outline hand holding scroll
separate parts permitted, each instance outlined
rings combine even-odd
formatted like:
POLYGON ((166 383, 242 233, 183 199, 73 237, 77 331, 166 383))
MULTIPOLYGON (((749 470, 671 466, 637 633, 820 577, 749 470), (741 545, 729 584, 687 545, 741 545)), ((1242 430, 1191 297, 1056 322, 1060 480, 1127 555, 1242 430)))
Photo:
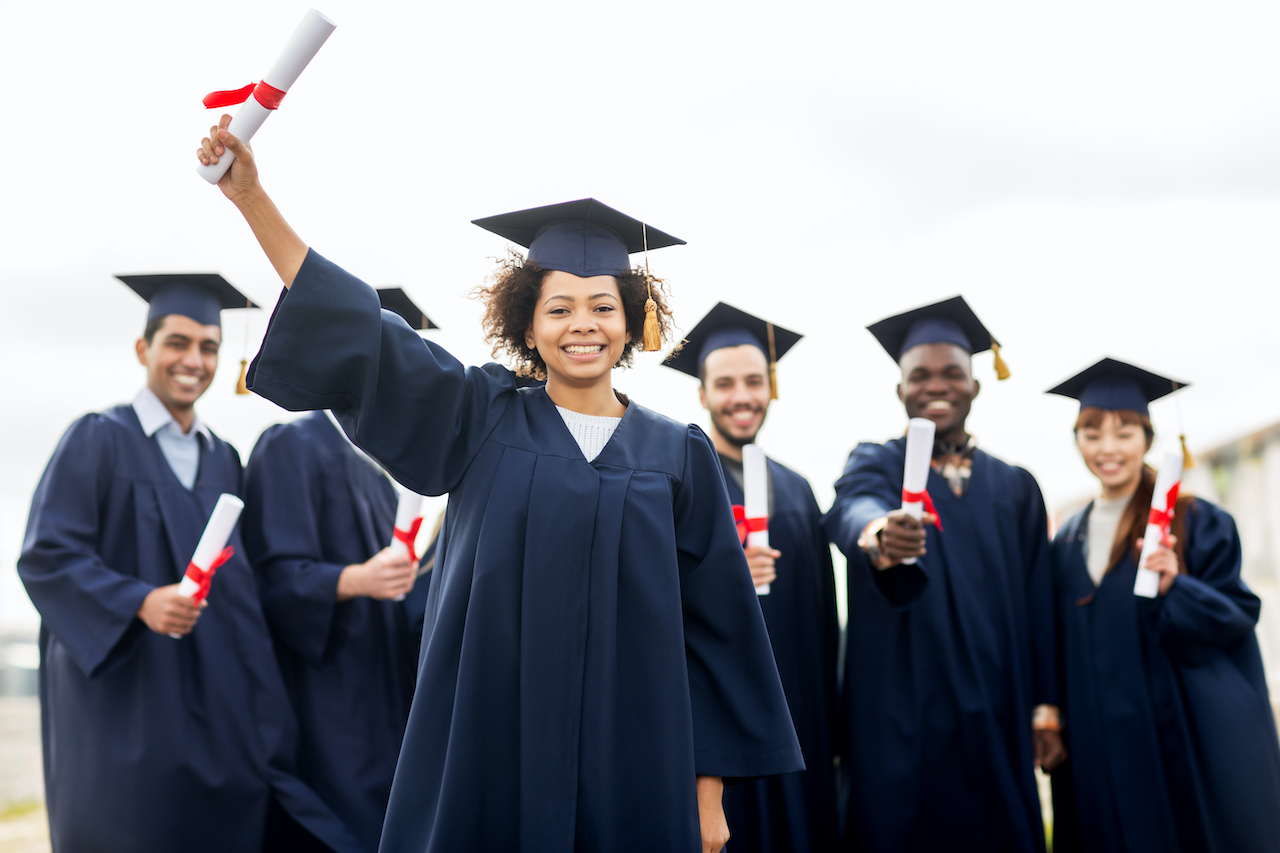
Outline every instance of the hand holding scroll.
POLYGON ((197 150, 197 157, 203 166, 216 165, 229 151, 235 158, 230 167, 217 181, 217 185, 228 199, 238 204, 248 196, 261 188, 251 146, 234 137, 227 129, 232 119, 232 115, 224 114, 217 125, 211 127, 209 135, 201 140, 201 146, 197 150))
POLYGON ((925 555, 925 527, 936 523, 936 515, 924 511, 920 519, 916 519, 906 510, 898 509, 887 514, 885 524, 879 535, 881 553, 890 561, 889 565, 896 565, 909 559, 913 560, 925 555))
POLYGON ((343 601, 359 596, 364 596, 378 600, 387 600, 402 597, 413 587, 417 574, 417 565, 404 550, 388 547, 377 553, 366 562, 346 567, 339 577, 336 600, 343 601))
MULTIPOLYGON (((1176 553, 1173 549, 1177 543, 1177 537, 1169 534, 1169 544, 1160 543, 1147 556, 1144 565, 1146 569, 1155 572, 1159 575, 1158 595, 1166 595, 1180 572, 1176 553)), ((1144 538, 1138 538, 1136 547, 1142 552, 1145 542, 1144 538)))
POLYGON ((179 592, 179 583, 154 588, 146 597, 136 615, 155 633, 175 637, 186 635, 192 631, 201 612, 208 604, 207 598, 198 602, 179 592))

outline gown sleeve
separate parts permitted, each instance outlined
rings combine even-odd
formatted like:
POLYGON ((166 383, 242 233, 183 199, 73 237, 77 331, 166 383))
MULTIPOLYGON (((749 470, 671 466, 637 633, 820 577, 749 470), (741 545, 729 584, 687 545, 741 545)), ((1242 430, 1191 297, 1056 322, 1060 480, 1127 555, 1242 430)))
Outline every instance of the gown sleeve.
POLYGON ((1018 475, 1023 479, 1024 497, 1020 504, 1024 507, 1021 523, 1022 556, 1025 575, 1026 597, 1028 611, 1032 668, 1032 705, 1058 704, 1056 611, 1053 584, 1053 563, 1046 508, 1040 488, 1030 473, 1017 468, 1018 475))
POLYGON ((45 626, 67 650, 72 660, 90 678, 103 672, 125 658, 147 628, 135 615, 154 586, 135 577, 137 566, 108 567, 96 551, 101 535, 102 507, 107 498, 116 459, 116 448, 110 433, 114 427, 99 415, 88 415, 73 424, 60 441, 36 489, 17 571, 45 626))
POLYGON ((245 510, 242 523, 242 537, 249 560, 255 569, 263 610, 277 642, 282 642, 307 661, 319 666, 328 647, 335 610, 338 580, 344 567, 323 560, 320 528, 322 489, 317 469, 296 431, 273 427, 264 432, 251 454, 245 476, 245 510))
POLYGON ((683 473, 674 504, 687 664, 692 704, 696 775, 720 776, 729 782, 805 769, 759 605, 733 519, 720 467, 709 439, 696 427, 690 427, 683 473))
POLYGON ((249 388, 290 411, 331 408, 348 435, 401 483, 420 494, 441 495, 454 487, 502 415, 515 390, 514 376, 499 365, 466 368, 439 345, 423 340, 398 315, 382 310, 375 290, 310 249, 293 284, 279 299, 262 347, 248 371, 249 388))
POLYGON ((899 564, 882 569, 874 568, 864 551, 857 544, 862 532, 871 521, 884 516, 901 505, 902 462, 900 458, 895 463, 893 455, 885 446, 872 443, 858 444, 850 455, 844 474, 836 483, 836 497, 822 524, 825 535, 845 554, 849 567, 860 566, 870 574, 876 586, 894 608, 908 607, 921 596, 929 580, 924 560, 910 565, 899 564))
POLYGON ((1249 590, 1240 577, 1242 555, 1239 537, 1233 520, 1227 512, 1198 499, 1186 511, 1185 573, 1178 576, 1167 594, 1155 601, 1157 635, 1161 643, 1176 659, 1186 664, 1202 663, 1254 630, 1261 607, 1259 599, 1249 590))

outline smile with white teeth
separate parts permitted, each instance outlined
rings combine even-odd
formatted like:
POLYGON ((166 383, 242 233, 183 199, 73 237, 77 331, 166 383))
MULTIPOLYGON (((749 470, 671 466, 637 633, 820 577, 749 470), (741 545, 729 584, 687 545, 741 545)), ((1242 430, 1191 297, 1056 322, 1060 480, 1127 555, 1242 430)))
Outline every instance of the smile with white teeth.
POLYGON ((593 344, 591 345, 571 345, 564 347, 565 351, 571 354, 593 354, 603 351, 605 345, 601 344, 593 344))
POLYGON ((925 411, 929 411, 944 412, 949 411, 954 407, 950 401, 942 400, 934 400, 928 402, 925 406, 925 411))
POLYGON ((196 387, 199 383, 199 379, 193 376, 182 374, 173 374, 174 381, 181 385, 191 388, 196 387))

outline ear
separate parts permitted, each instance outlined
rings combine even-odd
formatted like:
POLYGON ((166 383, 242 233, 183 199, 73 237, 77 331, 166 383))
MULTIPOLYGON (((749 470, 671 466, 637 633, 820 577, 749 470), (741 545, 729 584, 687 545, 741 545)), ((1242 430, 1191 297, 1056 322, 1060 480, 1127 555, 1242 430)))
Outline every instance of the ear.
POLYGON ((701 406, 705 409, 709 410, 709 406, 707 402, 705 385, 701 384, 699 386, 699 397, 701 406))
POLYGON ((898 399, 905 404, 905 400, 903 386, 900 382, 896 387, 896 391, 898 399))
POLYGON ((976 399, 979 395, 981 387, 980 381, 974 378, 973 383, 973 393, 971 399, 976 399))
POLYGON ((528 349, 537 351, 536 350, 535 342, 533 334, 532 324, 530 323, 525 332, 525 342, 528 349))
POLYGON ((140 338, 136 341, 135 348, 138 361, 143 367, 148 365, 147 355, 149 347, 145 339, 140 338))

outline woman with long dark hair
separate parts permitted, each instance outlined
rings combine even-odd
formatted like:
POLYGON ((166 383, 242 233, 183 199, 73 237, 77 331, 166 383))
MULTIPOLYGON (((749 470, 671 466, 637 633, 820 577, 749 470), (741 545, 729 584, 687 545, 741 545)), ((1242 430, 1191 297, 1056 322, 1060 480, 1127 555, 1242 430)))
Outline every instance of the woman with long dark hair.
POLYGON ((1101 486, 1101 495, 1062 526, 1054 540, 1055 581, 1063 666, 1062 712, 1069 759, 1055 773, 1055 853, 1066 851, 1280 851, 1280 751, 1255 631, 1261 603, 1241 580, 1241 547, 1232 516, 1207 501, 1183 493, 1177 497, 1169 540, 1150 554, 1144 567, 1159 574, 1159 591, 1153 599, 1135 595, 1134 584, 1157 473, 1142 460, 1155 439, 1147 404, 1182 385, 1125 363, 1107 358, 1049 392, 1079 399, 1081 406, 1074 432, 1082 458, 1101 486))

